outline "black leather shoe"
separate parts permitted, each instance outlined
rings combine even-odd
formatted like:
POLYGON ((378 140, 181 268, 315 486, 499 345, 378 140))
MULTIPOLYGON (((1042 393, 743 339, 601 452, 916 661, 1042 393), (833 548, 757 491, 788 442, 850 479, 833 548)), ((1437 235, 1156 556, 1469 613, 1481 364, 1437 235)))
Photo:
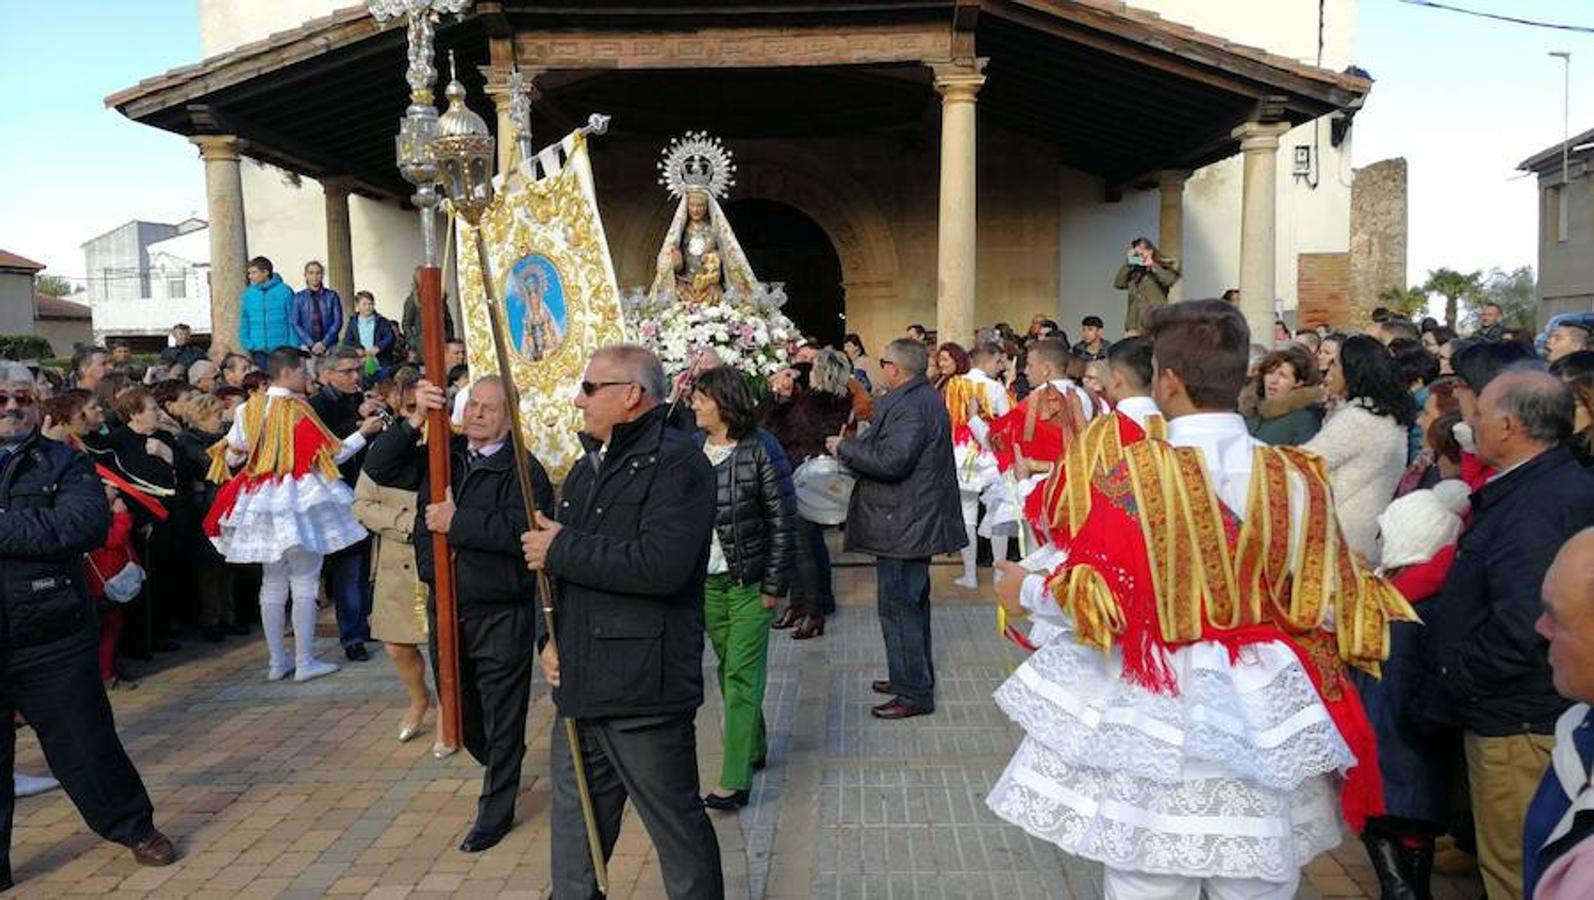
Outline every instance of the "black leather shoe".
POLYGON ((709 809, 725 811, 732 811, 746 806, 750 798, 750 790, 745 789, 736 791, 729 795, 722 795, 711 793, 703 796, 703 805, 709 809))
POLYGON ((505 826, 493 828, 475 825, 465 837, 459 847, 462 852, 469 853, 476 853, 484 851, 498 844, 510 832, 510 826, 505 826))
POLYGON ((371 657, 364 643, 354 643, 345 648, 345 654, 348 661, 355 662, 362 662, 369 661, 371 657))
POLYGON ((171 840, 158 830, 152 830, 149 835, 129 847, 135 860, 141 866, 162 867, 172 864, 177 858, 177 852, 171 840))
POLYGON ((877 718, 890 720, 903 719, 931 713, 934 708, 923 708, 910 703, 899 697, 871 709, 871 715, 877 718))

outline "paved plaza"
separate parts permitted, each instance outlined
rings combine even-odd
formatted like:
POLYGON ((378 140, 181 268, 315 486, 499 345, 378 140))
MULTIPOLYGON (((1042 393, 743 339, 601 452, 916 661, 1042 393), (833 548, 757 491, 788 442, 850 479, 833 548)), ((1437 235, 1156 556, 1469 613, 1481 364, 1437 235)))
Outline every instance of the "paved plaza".
MULTIPOLYGON (((265 649, 257 637, 216 646, 194 643, 147 674, 139 690, 113 693, 120 731, 154 798, 158 823, 175 839, 184 857, 170 868, 140 869, 126 851, 93 837, 61 792, 18 801, 12 857, 20 896, 307 897, 547 896, 549 864, 547 753, 552 711, 539 675, 535 690, 516 829, 497 848, 472 857, 455 848, 472 821, 480 770, 464 753, 439 761, 429 755, 431 729, 405 746, 395 742, 404 695, 383 656, 306 685, 264 682, 265 649)), ((1019 653, 997 637, 992 608, 950 585, 955 567, 935 566, 935 649, 939 684, 937 713, 902 723, 871 719, 869 680, 885 676, 870 567, 841 566, 836 576, 843 607, 824 638, 801 643, 773 635, 767 700, 771 746, 770 765, 757 777, 749 806, 738 814, 715 814, 730 898, 1099 898, 1100 870, 995 820, 982 799, 1019 738, 989 697, 1019 653)), ((652 846, 630 816, 610 868, 613 898, 664 898, 652 846)), ((1375 880, 1358 843, 1313 861, 1302 898, 1377 896, 1375 880)), ((713 688, 698 720, 704 786, 713 785, 718 767, 718 694, 713 688)), ((24 731, 18 741, 18 767, 34 774, 45 768, 35 739, 24 731)), ((1438 880, 1435 897, 1450 900, 1480 896, 1476 881, 1438 880)), ((323 655, 331 657, 335 642, 322 638, 323 655)))

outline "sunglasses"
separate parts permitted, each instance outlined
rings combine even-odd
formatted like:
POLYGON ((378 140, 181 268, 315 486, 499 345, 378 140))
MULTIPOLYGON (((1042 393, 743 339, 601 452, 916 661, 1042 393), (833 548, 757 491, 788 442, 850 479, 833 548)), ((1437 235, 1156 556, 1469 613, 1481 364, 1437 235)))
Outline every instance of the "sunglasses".
POLYGON ((580 384, 580 389, 583 395, 590 397, 602 388, 613 386, 628 385, 635 383, 631 381, 608 381, 598 382, 582 381, 580 384))
POLYGON ((12 393, 0 392, 0 408, 6 406, 8 402, 14 402, 18 408, 28 408, 36 401, 32 394, 24 392, 16 393, 12 393))

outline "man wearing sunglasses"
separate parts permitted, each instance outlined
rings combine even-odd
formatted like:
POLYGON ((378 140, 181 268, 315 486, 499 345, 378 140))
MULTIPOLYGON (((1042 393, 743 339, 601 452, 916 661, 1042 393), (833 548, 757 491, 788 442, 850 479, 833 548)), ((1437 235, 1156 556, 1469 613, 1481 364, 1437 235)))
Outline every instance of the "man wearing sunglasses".
MULTIPOLYGON (((569 473, 555 522, 539 514, 539 528, 522 537, 527 564, 552 576, 556 595, 557 652, 545 643, 540 657, 559 715, 578 719, 602 846, 613 848, 627 799, 637 807, 657 850, 666 892, 671 898, 721 898, 724 890, 717 838, 700 799, 694 720, 703 699, 704 590, 715 507, 713 468, 691 437, 666 423, 667 381, 657 357, 641 347, 617 346, 600 349, 588 363, 575 404, 582 411, 587 456, 569 473)), ((567 740, 552 739, 552 896, 557 899, 598 897, 567 740)))
POLYGON ((961 549, 968 541, 963 524, 949 418, 944 401, 926 379, 928 352, 923 343, 907 338, 892 341, 879 359, 887 393, 876 402, 871 429, 854 439, 827 438, 826 447, 857 476, 846 519, 844 549, 876 556, 877 603, 886 649, 888 678, 872 682, 873 691, 892 698, 870 710, 873 717, 896 720, 934 712, 935 677, 932 650, 929 567, 932 556, 961 549))
MULTIPOLYGON (((141 865, 168 865, 177 858, 172 842, 154 827, 152 806, 140 777, 121 744, 99 674, 97 658, 98 626, 93 604, 84 588, 83 555, 104 542, 111 519, 104 491, 86 454, 39 435, 41 411, 34 378, 24 367, 0 361, 0 605, 6 625, 0 632, 0 763, 8 773, 14 766, 15 714, 20 712, 35 730, 50 759, 51 768, 89 826, 102 837, 128 846, 141 865)), ((13 886, 9 855, 14 803, 12 793, 0 791, 0 891, 13 886)))

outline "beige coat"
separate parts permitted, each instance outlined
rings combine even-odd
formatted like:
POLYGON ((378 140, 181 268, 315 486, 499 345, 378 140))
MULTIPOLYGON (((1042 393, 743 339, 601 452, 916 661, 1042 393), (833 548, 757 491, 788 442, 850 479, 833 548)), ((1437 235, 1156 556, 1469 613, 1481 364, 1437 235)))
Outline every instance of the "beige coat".
POLYGON ((353 510, 356 517, 373 535, 370 572, 374 585, 370 627, 373 638, 387 643, 420 644, 427 640, 425 589, 418 579, 414 551, 411 541, 416 512, 417 496, 415 492, 380 486, 362 472, 356 487, 353 510))

